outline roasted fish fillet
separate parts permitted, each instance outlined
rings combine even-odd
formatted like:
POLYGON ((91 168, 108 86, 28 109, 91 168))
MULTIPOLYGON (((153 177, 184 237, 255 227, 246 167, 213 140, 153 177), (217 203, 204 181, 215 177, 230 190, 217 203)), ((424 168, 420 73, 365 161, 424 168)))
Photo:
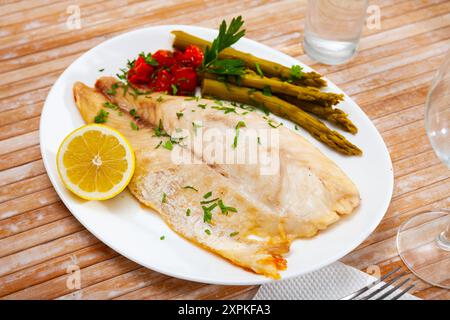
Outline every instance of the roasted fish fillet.
MULTIPOLYGON (((234 182, 226 178, 207 164, 177 165, 172 162, 169 150, 156 146, 160 145, 161 137, 154 137, 155 130, 144 123, 138 123, 139 130, 134 130, 130 123, 137 120, 124 110, 111 110, 104 107, 106 99, 101 93, 79 82, 74 85, 73 92, 76 104, 84 120, 88 123, 93 122, 95 116, 102 108, 108 110, 107 124, 121 132, 130 142, 136 154, 136 170, 129 188, 133 195, 141 202, 157 211, 169 226, 180 235, 238 265, 273 278, 279 278, 279 270, 285 269, 286 263, 281 255, 287 252, 290 242, 280 230, 278 214, 262 205, 256 199, 241 193, 234 182), (212 191, 211 198, 219 197, 226 207, 236 208, 237 212, 230 211, 225 214, 215 214, 209 223, 205 223, 203 206, 210 206, 203 202, 209 202, 203 196, 212 191), (248 236, 258 234, 258 239, 248 236)), ((175 145, 173 151, 181 146, 175 145)))
MULTIPOLYGON (((281 256, 288 251, 291 241, 297 238, 310 237, 338 220, 341 215, 350 214, 359 204, 359 192, 349 178, 330 160, 307 141, 295 133, 282 127, 274 128, 272 121, 256 112, 249 112, 224 103, 203 99, 198 100, 159 94, 137 95, 125 93, 121 87, 111 90, 117 80, 105 76, 97 81, 96 90, 79 83, 74 84, 74 97, 79 110, 86 122, 90 123, 106 101, 116 104, 120 110, 110 110, 106 125, 117 129, 128 138, 136 153, 137 168, 129 189, 139 201, 156 210, 171 228, 184 237, 228 259, 235 264, 277 279, 286 262, 281 256), (273 128, 278 134, 279 140, 276 145, 269 139, 265 140, 258 137, 259 148, 269 152, 276 149, 278 160, 276 171, 262 175, 263 164, 259 163, 241 163, 237 164, 217 161, 215 155, 194 147, 193 141, 172 145, 172 152, 160 146, 169 140, 161 132, 173 134, 181 130, 187 131, 189 136, 195 136, 198 130, 216 129, 225 135, 225 131, 230 129, 234 132, 241 121, 240 140, 248 130, 273 128), (211 221, 205 221, 205 209, 209 205, 203 196, 208 192, 212 193, 211 199, 220 198, 224 207, 237 209, 221 215, 219 208, 214 208, 211 221), (181 149, 188 150, 197 164, 176 164, 171 155, 181 149), (135 131, 129 124, 134 121, 140 129, 135 131), (155 129, 159 134, 155 137, 155 129)), ((231 143, 221 144, 222 152, 227 153, 237 152, 231 143)))
MULTIPOLYGON (((360 200, 357 188, 339 167, 305 139, 288 129, 281 126, 277 128, 279 135, 278 150, 279 169, 273 174, 261 174, 261 163, 252 164, 216 163, 211 155, 191 146, 192 151, 205 162, 213 165, 215 170, 237 185, 240 190, 278 214, 282 233, 291 241, 297 238, 311 237, 339 219, 340 215, 351 214, 359 204, 360 200)), ((181 128, 189 130, 191 137, 196 129, 192 124, 202 122, 202 130, 213 129, 233 129, 242 120, 246 126, 240 130, 262 128, 272 128, 269 118, 255 112, 227 112, 227 106, 222 103, 205 99, 196 100, 172 96, 162 96, 158 93, 136 96, 124 94, 120 88, 116 95, 108 95, 110 88, 117 81, 110 77, 101 77, 96 83, 97 89, 105 94, 111 101, 128 110, 134 109, 144 122, 154 126, 161 124, 169 133, 181 128), (179 117, 180 112, 183 116, 179 117)), ((232 144, 224 144, 224 148, 233 149, 232 144)), ((270 141, 266 141, 266 148, 270 149, 270 141)), ((228 108, 234 107, 228 104, 228 108)))

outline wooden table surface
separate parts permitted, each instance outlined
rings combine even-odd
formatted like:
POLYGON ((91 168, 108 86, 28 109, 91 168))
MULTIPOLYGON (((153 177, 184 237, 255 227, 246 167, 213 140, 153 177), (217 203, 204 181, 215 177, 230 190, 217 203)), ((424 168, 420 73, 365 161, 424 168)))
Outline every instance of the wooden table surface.
MULTIPOLYGON (((369 1, 381 8, 381 29, 365 30, 358 55, 349 63, 338 66, 328 66, 316 63, 304 54, 302 44, 305 10, 305 1, 256 1, 252 0, 130 1, 46 0, 2 0, 0 6, 0 297, 4 299, 43 299, 66 298, 105 299, 212 299, 251 298, 258 288, 254 286, 225 286, 200 284, 172 278, 144 268, 113 251, 93 236, 75 219, 58 198, 46 174, 39 149, 39 121, 44 101, 52 85, 67 66, 87 50, 112 37, 127 31, 148 26, 166 24, 189 24, 216 28, 222 19, 242 14, 246 23, 247 36, 295 57, 327 76, 357 101, 381 133, 390 151, 395 171, 395 187, 392 201, 384 219, 374 233, 341 261, 364 271, 375 265, 380 267, 382 273, 402 263, 396 251, 395 238, 398 226, 406 219, 422 211, 450 206, 450 172, 434 155, 424 129, 424 103, 431 79, 449 48, 450 24, 450 0, 379 0, 369 1), (81 16, 81 29, 72 30, 67 27, 68 5, 79 5, 81 16), (69 276, 79 272, 70 268, 75 265, 80 267, 81 290, 67 284, 69 276)), ((425 299, 450 299, 449 291, 431 286, 414 277, 416 295, 425 299)))

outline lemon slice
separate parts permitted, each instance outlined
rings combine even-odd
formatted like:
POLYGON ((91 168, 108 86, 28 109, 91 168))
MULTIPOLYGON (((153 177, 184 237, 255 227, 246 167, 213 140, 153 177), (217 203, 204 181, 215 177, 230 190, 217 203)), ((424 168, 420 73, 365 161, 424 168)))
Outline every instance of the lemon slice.
POLYGON ((133 150, 127 140, 117 131, 107 126, 95 124, 89 124, 81 127, 72 132, 64 139, 59 148, 57 155, 57 168, 61 179, 67 188, 81 198, 89 200, 102 200, 109 199, 120 193, 127 186, 133 175, 135 167, 135 159, 133 150))

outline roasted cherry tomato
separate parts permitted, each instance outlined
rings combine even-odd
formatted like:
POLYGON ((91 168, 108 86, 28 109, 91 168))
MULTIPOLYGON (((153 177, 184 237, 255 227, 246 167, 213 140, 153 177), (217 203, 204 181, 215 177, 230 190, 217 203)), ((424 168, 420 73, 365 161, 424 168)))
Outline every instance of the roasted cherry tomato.
POLYGON ((185 50, 184 52, 180 51, 175 51, 174 56, 175 60, 180 64, 187 67, 191 67, 196 68, 200 66, 202 64, 204 56, 203 53, 197 46, 193 45, 189 45, 185 50))
POLYGON ((173 54, 171 51, 167 50, 157 50, 152 56, 152 58, 156 60, 158 62, 158 66, 161 67, 169 67, 173 66, 176 62, 175 57, 174 59, 173 54))
POLYGON ((169 70, 164 69, 160 69, 157 73, 156 76, 151 83, 150 86, 154 91, 158 91, 160 92, 164 91, 168 92, 172 92, 172 90, 171 86, 173 83, 173 77, 169 70))
POLYGON ((132 84, 139 85, 145 85, 149 82, 154 70, 153 66, 147 64, 145 60, 142 56, 139 56, 135 62, 134 63, 133 67, 129 70, 128 75, 128 79, 132 84))
POLYGON ((174 50, 173 56, 176 61, 179 65, 184 65, 189 62, 188 58, 185 56, 183 51, 176 50, 175 52, 174 50))
POLYGON ((189 45, 185 50, 184 54, 191 62, 191 66, 195 68, 199 67, 202 63, 203 61, 204 55, 200 48, 194 45, 189 45))
POLYGON ((133 66, 128 73, 128 81, 134 85, 150 87, 153 90, 159 92, 165 92, 180 95, 194 93, 197 85, 197 74, 195 69, 202 65, 204 56, 202 51, 195 45, 188 45, 184 51, 177 51, 173 52, 168 50, 157 50, 151 57, 159 64, 155 66, 148 64, 143 56, 139 56, 136 60, 133 66))
POLYGON ((196 88, 197 82, 197 76, 196 72, 193 68, 189 67, 180 67, 172 69, 173 77, 173 84, 177 86, 178 94, 190 94, 194 92, 196 88))

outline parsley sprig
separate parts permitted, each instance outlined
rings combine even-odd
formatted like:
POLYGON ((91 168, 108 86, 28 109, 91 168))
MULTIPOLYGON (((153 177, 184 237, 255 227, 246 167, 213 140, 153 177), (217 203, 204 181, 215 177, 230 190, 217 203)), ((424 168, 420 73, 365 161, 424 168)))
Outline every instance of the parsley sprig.
POLYGON ((245 35, 245 29, 240 30, 244 23, 241 16, 232 19, 228 27, 225 20, 223 20, 220 26, 218 36, 213 41, 210 47, 206 47, 202 68, 205 71, 212 73, 224 75, 242 75, 244 72, 244 61, 237 59, 223 59, 219 60, 218 56, 221 51, 233 45, 241 38, 245 35))
POLYGON ((208 72, 217 74, 222 75, 226 75, 239 76, 245 73, 245 65, 244 61, 237 59, 224 59, 222 60, 216 60, 207 67, 206 69, 208 72))

